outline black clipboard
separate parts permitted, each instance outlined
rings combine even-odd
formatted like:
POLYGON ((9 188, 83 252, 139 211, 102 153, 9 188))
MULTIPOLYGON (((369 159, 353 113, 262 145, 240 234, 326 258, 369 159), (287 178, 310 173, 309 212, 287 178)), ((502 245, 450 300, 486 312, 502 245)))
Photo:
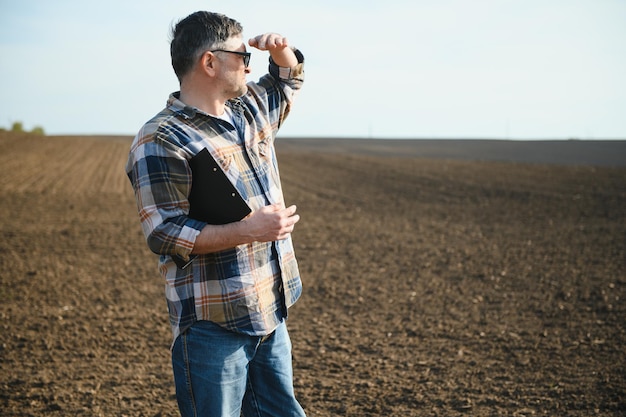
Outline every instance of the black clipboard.
MULTIPOLYGON (((225 174, 221 167, 205 147, 188 161, 192 172, 192 184, 190 194, 188 198, 190 206, 189 217, 211 224, 218 225, 240 221, 252 211, 241 195, 225 174)), ((184 269, 191 264, 196 255, 192 255, 187 261, 175 254, 172 258, 179 268, 184 269)))

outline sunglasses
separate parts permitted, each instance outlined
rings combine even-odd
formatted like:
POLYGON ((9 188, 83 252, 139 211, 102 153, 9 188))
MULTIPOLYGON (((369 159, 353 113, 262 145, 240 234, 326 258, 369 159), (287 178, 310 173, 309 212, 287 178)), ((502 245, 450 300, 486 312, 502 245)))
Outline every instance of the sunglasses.
POLYGON ((245 67, 247 68, 248 67, 250 62, 251 54, 250 52, 246 52, 232 51, 220 49, 216 49, 209 52, 224 52, 239 55, 243 58, 243 62, 245 67))

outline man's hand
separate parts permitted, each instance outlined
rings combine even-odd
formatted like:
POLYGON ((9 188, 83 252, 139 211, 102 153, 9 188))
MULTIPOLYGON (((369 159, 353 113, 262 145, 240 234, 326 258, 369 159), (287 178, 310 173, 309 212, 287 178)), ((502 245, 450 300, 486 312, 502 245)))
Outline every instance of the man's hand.
POLYGON ((296 214, 296 205, 284 208, 284 204, 274 204, 254 211, 241 221, 222 225, 206 225, 196 239, 192 254, 203 254, 216 252, 234 247, 243 244, 255 242, 267 242, 286 239, 293 230, 295 225, 301 217, 296 214))
POLYGON ((253 241, 264 242, 286 239, 292 231, 299 220, 300 216, 296 214, 296 205, 285 208, 275 203, 274 205, 266 206, 250 214, 250 215, 242 221, 247 224, 246 229, 253 241))
POLYGON ((278 66, 291 68, 297 65, 298 61, 294 53, 290 48, 286 37, 276 33, 267 33, 251 38, 248 42, 250 46, 264 51, 268 51, 274 61, 278 66))

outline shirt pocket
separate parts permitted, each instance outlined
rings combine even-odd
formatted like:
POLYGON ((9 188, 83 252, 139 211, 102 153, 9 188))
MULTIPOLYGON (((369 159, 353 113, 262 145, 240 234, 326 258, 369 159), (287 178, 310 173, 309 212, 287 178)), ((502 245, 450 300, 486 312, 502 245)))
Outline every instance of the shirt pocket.
POLYGON ((258 152, 260 157, 262 158, 269 159, 271 155, 271 144, 269 139, 264 139, 258 143, 258 152))
POLYGON ((234 156, 231 154, 227 154, 225 155, 221 155, 218 161, 224 172, 228 172, 230 169, 232 165, 234 160, 234 156))
POLYGON ((273 140, 268 138, 259 142, 257 146, 257 151, 260 164, 265 172, 269 171, 273 171, 277 169, 275 157, 274 155, 273 140))

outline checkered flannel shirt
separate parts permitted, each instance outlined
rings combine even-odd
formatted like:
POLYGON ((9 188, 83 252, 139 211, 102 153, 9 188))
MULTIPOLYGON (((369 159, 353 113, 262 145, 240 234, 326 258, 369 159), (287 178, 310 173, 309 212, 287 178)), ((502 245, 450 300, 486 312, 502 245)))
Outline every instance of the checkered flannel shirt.
POLYGON ((211 116, 195 108, 187 106, 178 99, 180 93, 172 93, 164 109, 142 127, 131 145, 126 171, 134 190, 142 228, 150 249, 159 256, 159 269, 166 282, 165 291, 174 340, 197 320, 209 320, 235 332, 258 336, 270 334, 287 315, 287 309, 300 297, 302 286, 291 238, 274 242, 245 244, 224 251, 198 256, 188 268, 181 269, 171 260, 174 254, 187 260, 204 223, 189 217, 189 196, 192 180, 188 160, 206 147, 253 211, 269 204, 284 202, 274 146, 276 133, 291 109, 292 102, 303 82, 303 56, 295 49, 300 64, 293 69, 278 67, 270 57, 269 72, 256 83, 248 83, 248 93, 226 103, 234 124, 211 116))

